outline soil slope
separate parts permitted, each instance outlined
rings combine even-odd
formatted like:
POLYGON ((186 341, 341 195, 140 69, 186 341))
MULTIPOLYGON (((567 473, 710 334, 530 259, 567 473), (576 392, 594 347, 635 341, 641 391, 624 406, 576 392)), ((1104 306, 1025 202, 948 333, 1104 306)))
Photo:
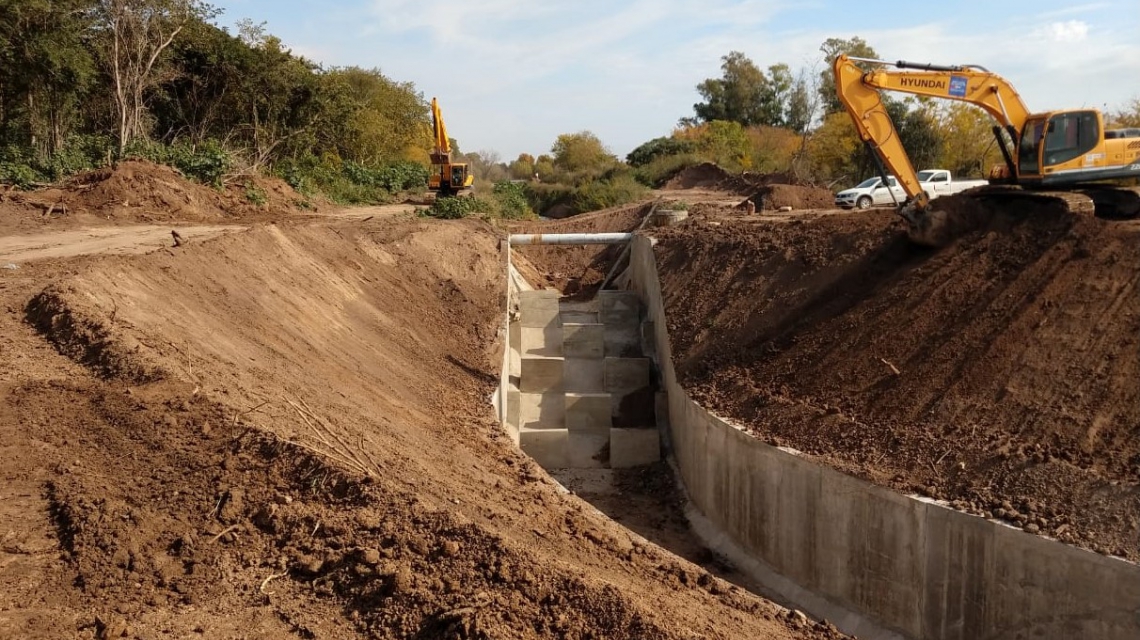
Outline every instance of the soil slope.
POLYGON ((794 447, 834 466, 878 483, 951 501, 956 507, 1103 552, 1140 559, 1140 308, 1140 224, 1111 222, 1042 209, 989 212, 989 222, 939 252, 910 245, 888 212, 754 221, 699 222, 657 233, 662 239, 657 249, 679 376, 698 401, 775 444, 794 447))
POLYGON ((837 638, 825 624, 813 629, 785 612, 660 551, 564 495, 500 433, 488 404, 501 356, 502 268, 497 236, 483 223, 376 220, 266 226, 139 257, 97 257, 33 263, 1 275, 0 438, 6 461, 0 515, 7 524, 0 553, 0 634, 6 637, 405 638, 837 638))

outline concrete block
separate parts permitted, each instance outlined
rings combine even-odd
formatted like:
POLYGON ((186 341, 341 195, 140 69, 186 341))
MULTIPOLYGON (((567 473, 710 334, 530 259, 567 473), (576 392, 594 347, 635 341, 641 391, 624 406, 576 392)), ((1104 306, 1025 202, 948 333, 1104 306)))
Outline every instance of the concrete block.
POLYGON ((563 379, 564 391, 568 393, 604 393, 605 359, 573 358, 565 358, 563 379))
POLYGON ((605 356, 610 357, 633 357, 642 355, 641 348, 640 323, 628 323, 626 324, 614 324, 606 325, 605 336, 605 356))
POLYGON ((520 365, 520 390, 524 393, 542 393, 555 391, 562 392, 564 383, 563 374, 564 363, 562 358, 528 357, 523 356, 520 365))
POLYGON ((568 432, 564 430, 533 430, 523 429, 520 433, 520 448, 538 464, 545 469, 561 469, 569 466, 569 445, 568 432))
POLYGON ((560 314, 561 324, 600 324, 599 315, 597 311, 589 311, 567 310, 563 309, 560 314))
POLYGON ((646 358, 628 358, 606 357, 605 361, 604 378, 604 391, 616 395, 624 395, 650 385, 650 360, 646 358))
POLYGON ((506 395, 507 399, 506 418, 507 423, 517 429, 521 424, 521 398, 522 394, 514 388, 508 390, 506 395))
POLYGON ((523 356, 533 356, 556 357, 562 356, 563 329, 558 326, 547 326, 543 327, 521 327, 520 332, 520 351, 523 356))
POLYGON ((654 411, 658 429, 663 430, 668 429, 670 424, 669 415, 669 401, 667 392, 663 391, 658 391, 655 395, 655 404, 654 411))
POLYGON ((602 323, 609 325, 635 325, 640 323, 641 303, 637 293, 633 291, 600 291, 597 296, 600 303, 599 317, 602 323))
POLYGON ((568 438, 569 444, 569 467, 574 468, 601 468, 605 466, 604 452, 610 440, 608 433, 602 434, 582 432, 569 432, 568 438))
POLYGON ((565 395, 559 392, 549 393, 525 393, 519 394, 519 407, 520 426, 527 429, 566 429, 565 395))
POLYGON ((612 417, 611 398, 610 394, 589 394, 567 393, 565 397, 565 420, 566 428, 573 432, 584 432, 607 433, 612 425, 612 417))
POLYGON ((625 468, 645 465, 657 462, 661 459, 659 433, 654 429, 610 429, 610 454, 609 461, 612 468, 625 468))
POLYGON ((605 326, 601 324, 566 324, 564 319, 561 340, 562 354, 569 358, 593 358, 598 359, 605 356, 605 326))
POLYGON ((559 298, 557 292, 539 291, 520 292, 520 324, 524 327, 537 328, 555 326, 560 326, 559 311, 559 298))

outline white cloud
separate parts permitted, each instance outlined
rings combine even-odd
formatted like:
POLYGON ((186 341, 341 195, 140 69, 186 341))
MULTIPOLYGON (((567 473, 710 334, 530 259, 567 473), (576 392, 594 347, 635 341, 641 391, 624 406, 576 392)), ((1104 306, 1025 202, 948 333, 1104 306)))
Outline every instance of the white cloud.
POLYGON ((1057 42, 1063 42, 1068 43, 1081 42, 1087 38, 1089 31, 1089 25, 1083 21, 1077 20, 1067 20, 1069 21, 1057 22, 1052 23, 1043 29, 1043 33, 1048 37, 1057 42))

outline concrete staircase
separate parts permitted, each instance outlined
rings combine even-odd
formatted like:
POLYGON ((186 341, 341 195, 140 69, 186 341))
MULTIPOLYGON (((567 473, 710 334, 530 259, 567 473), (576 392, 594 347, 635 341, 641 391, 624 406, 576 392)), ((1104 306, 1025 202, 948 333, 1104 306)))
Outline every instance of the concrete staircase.
POLYGON ((512 385, 508 392, 508 427, 523 450, 547 470, 619 468, 648 464, 660 460, 659 436, 652 413, 653 395, 650 360, 642 355, 641 303, 634 292, 604 291, 589 302, 562 301, 557 291, 520 291, 518 318, 510 325, 512 385), (629 410, 642 398, 649 398, 649 409, 629 410))

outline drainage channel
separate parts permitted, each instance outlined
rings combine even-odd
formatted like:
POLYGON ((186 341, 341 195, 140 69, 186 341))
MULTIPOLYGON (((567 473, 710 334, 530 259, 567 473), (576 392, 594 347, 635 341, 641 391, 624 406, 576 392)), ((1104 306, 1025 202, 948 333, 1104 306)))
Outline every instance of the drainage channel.
MULTIPOLYGON (((637 291, 601 290, 590 300, 571 300, 555 290, 532 290, 511 266, 511 290, 508 320, 508 353, 504 368, 501 403, 503 424, 517 446, 565 488, 632 532, 736 585, 792 608, 712 549, 690 527, 683 493, 677 488, 674 470, 663 457, 662 434, 667 432, 667 401, 653 364, 654 332, 637 291)), ((598 234, 512 234, 510 244, 599 245, 629 243, 633 233, 606 233, 598 234)))

